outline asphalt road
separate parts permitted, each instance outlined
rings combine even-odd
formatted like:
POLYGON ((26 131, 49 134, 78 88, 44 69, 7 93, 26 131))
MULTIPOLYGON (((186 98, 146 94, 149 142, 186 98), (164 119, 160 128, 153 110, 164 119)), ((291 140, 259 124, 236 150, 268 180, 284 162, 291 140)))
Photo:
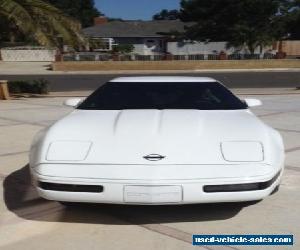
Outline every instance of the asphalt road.
MULTIPOLYGON (((300 72, 296 72, 290 71, 292 72, 230 72, 208 73, 180 74, 172 74, 175 75, 204 76, 212 77, 224 83, 228 88, 292 88, 300 86, 300 72)), ((62 75, 45 75, 41 76, 31 75, 1 75, 1 78, 9 80, 26 80, 43 78, 50 81, 50 90, 54 92, 71 91, 94 90, 109 80, 116 77, 125 75, 77 75, 66 74, 62 75)), ((166 75, 172 75, 171 73, 166 75)))

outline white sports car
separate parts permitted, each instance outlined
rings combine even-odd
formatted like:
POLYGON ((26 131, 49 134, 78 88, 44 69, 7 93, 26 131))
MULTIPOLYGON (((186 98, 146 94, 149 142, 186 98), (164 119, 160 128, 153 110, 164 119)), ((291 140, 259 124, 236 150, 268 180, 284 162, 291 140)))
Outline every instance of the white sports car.
POLYGON ((67 202, 115 203, 120 204, 183 204, 217 202, 234 202, 259 200, 269 195, 279 186, 284 166, 284 147, 280 134, 262 122, 250 111, 249 107, 261 105, 261 101, 254 99, 246 99, 242 101, 221 84, 212 78, 194 77, 121 77, 108 82, 83 101, 76 99, 66 100, 65 105, 77 107, 73 112, 50 127, 40 132, 34 139, 30 154, 30 167, 33 180, 39 194, 46 199, 67 202))

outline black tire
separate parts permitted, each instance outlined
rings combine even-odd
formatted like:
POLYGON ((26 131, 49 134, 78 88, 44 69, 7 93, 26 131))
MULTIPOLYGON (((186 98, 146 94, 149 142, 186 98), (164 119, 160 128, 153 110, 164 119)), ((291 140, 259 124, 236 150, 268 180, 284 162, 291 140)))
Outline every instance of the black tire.
POLYGON ((280 184, 278 184, 272 192, 271 195, 272 195, 278 192, 280 188, 280 184))
POLYGON ((255 205, 263 200, 261 199, 258 200, 246 201, 239 203, 242 204, 244 206, 250 206, 255 205))
POLYGON ((79 203, 71 202, 69 202, 59 201, 60 204, 66 207, 75 207, 79 205, 79 203))

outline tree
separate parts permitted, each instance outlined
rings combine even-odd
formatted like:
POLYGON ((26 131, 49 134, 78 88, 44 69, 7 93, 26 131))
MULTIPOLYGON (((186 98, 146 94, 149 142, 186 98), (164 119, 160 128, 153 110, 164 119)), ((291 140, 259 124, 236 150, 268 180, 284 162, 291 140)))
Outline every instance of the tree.
POLYGON ((284 28, 286 32, 286 36, 288 39, 299 40, 300 38, 300 0, 288 0, 283 6, 282 10, 285 14, 284 24, 284 28))
POLYGON ((279 38, 283 35, 282 15, 279 11, 282 3, 290 0, 182 0, 181 4, 182 8, 182 20, 195 22, 195 24, 188 28, 186 34, 189 38, 202 41, 227 41, 229 46, 241 47, 246 45, 252 55, 257 47, 266 45, 279 38))
POLYGON ((95 7, 94 4, 94 0, 47 0, 47 1, 61 10, 66 14, 73 18, 74 18, 80 21, 82 25, 82 27, 86 27, 94 25, 93 24, 93 19, 101 14, 95 7))
POLYGON ((41 0, 0 0, 0 18, 1 22, 5 22, 11 26, 6 27, 10 33, 17 34, 18 31, 32 40, 36 41, 38 44, 46 46, 59 46, 62 38, 65 44, 73 45, 75 47, 79 46, 84 43, 84 39, 80 33, 81 27, 78 21, 75 20, 64 15, 64 13, 48 3, 41 0))
POLYGON ((177 10, 176 9, 172 10, 163 9, 162 11, 158 13, 153 16, 153 20, 176 20, 180 18, 180 12, 177 10))
POLYGON ((293 18, 289 23, 289 38, 295 40, 300 40, 300 10, 299 12, 296 16, 295 14, 294 20, 293 18))

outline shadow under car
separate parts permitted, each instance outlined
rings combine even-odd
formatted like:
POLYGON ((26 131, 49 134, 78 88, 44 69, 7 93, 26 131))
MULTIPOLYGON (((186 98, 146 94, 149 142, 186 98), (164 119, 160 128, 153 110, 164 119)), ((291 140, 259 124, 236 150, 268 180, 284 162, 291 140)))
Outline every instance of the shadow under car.
POLYGON ((46 200, 38 196, 37 192, 31 182, 31 178, 28 164, 22 168, 12 173, 6 177, 3 183, 4 191, 4 200, 8 209, 20 217, 29 220, 52 222, 84 223, 97 224, 124 225, 131 225, 151 224, 179 222, 193 222, 208 221, 225 220, 234 217, 245 207, 257 203, 255 202, 231 203, 201 204, 191 205, 170 205, 156 206, 134 205, 87 204, 81 203, 75 206, 70 207, 66 207, 57 202, 46 200))

